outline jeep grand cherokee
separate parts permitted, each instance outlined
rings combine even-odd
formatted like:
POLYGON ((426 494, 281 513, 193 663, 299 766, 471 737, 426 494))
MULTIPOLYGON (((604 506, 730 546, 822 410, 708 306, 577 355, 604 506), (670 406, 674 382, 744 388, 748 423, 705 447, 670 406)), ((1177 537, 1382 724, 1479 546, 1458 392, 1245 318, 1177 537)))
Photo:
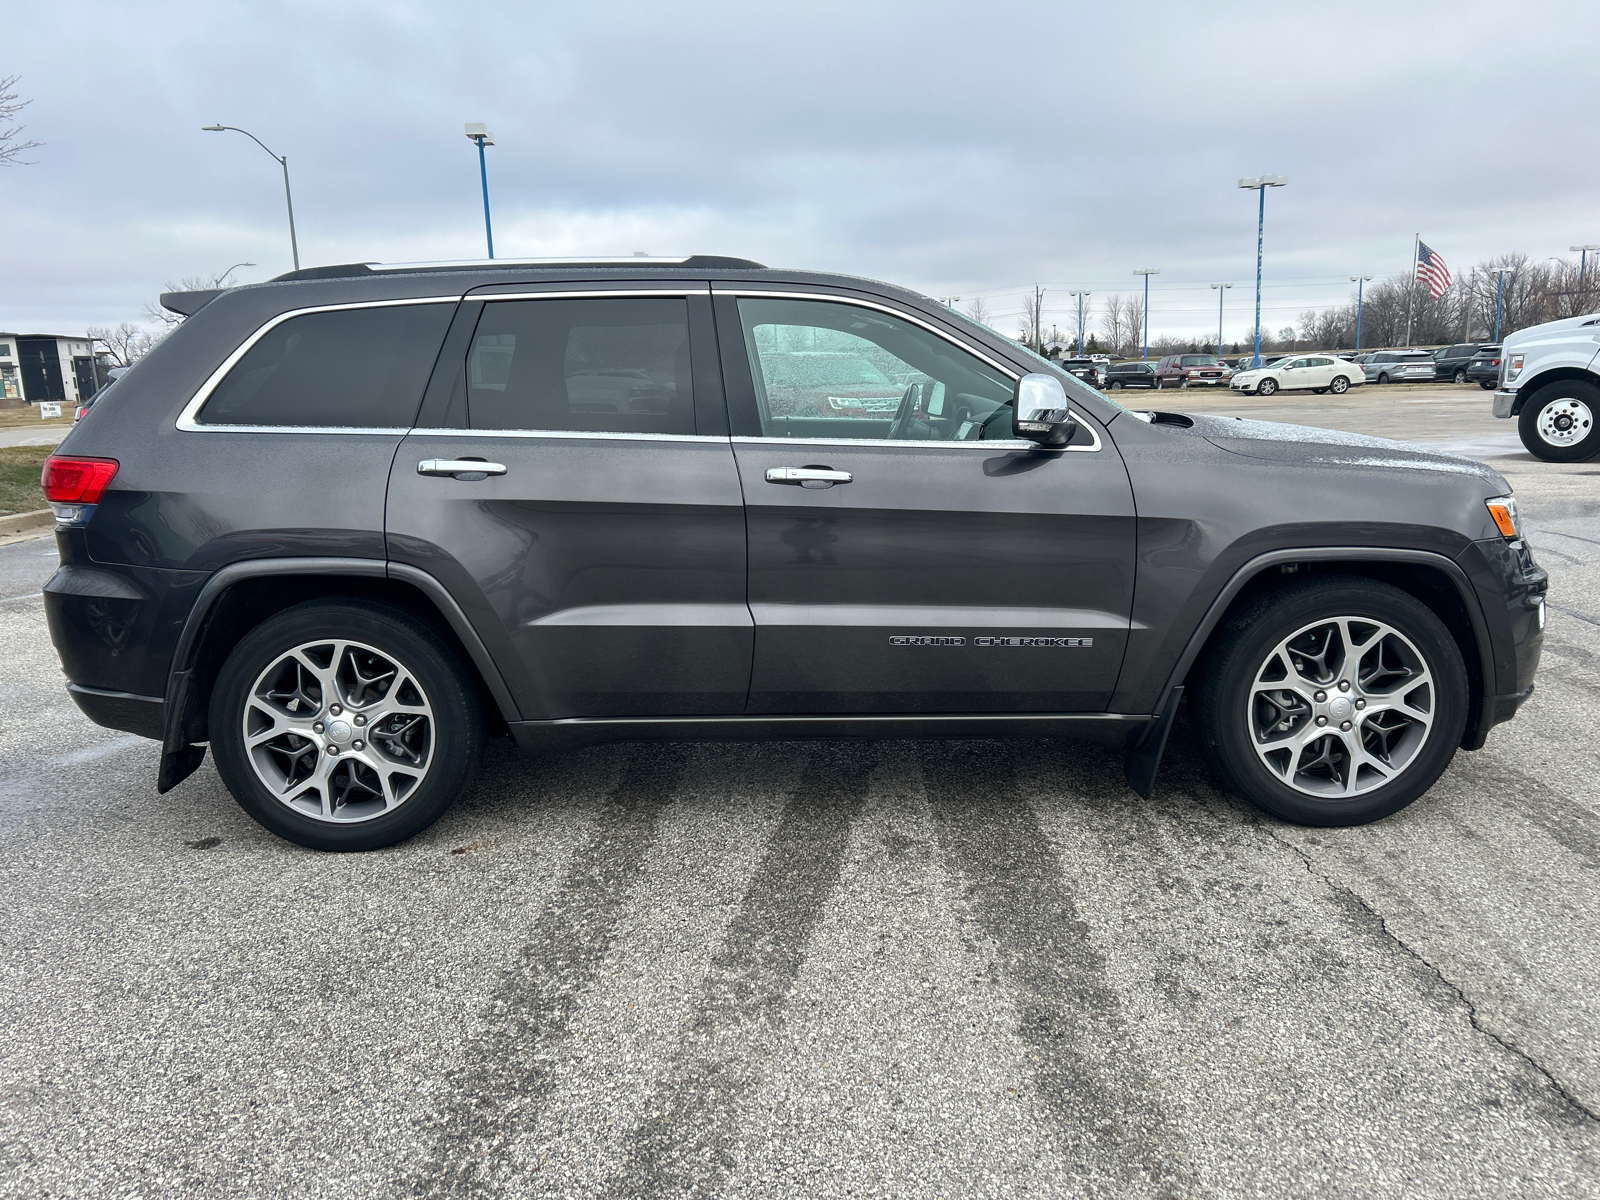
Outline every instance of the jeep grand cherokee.
POLYGON ((762 268, 743 259, 321 267, 252 286, 163 297, 188 318, 91 409, 44 468, 62 565, 45 589, 49 622, 75 701, 94 721, 161 741, 158 791, 176 786, 210 753, 231 794, 268 829, 313 848, 360 849, 392 844, 431 824, 468 785, 487 736, 509 736, 532 752, 607 740, 1062 735, 1122 746, 1132 787, 1148 796, 1173 716, 1186 696, 1204 750, 1236 791, 1282 818, 1325 826, 1370 821, 1410 803, 1530 694, 1542 637, 1546 580, 1523 541, 1506 481, 1486 466, 1317 429, 1123 408, 1010 341, 918 294, 856 278, 762 268), (864 369, 899 393, 893 404, 859 404, 864 369))

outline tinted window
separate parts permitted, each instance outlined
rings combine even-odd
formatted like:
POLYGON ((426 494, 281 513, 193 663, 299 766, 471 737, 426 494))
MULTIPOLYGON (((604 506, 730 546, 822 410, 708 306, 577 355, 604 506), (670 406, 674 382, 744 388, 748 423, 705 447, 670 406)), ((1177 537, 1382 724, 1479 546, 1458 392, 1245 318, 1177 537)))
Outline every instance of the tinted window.
POLYGON ((413 424, 421 397, 456 305, 452 304, 400 305, 305 314, 285 320, 261 337, 217 386, 196 419, 201 424, 229 425, 409 428, 413 424))
POLYGON ((1206 355, 1187 355, 1182 357, 1181 365, 1185 367, 1193 367, 1214 366, 1218 365, 1218 361, 1214 356, 1206 355))
POLYGON ((1011 403, 1015 385, 1008 376, 942 338, 896 315, 851 305, 822 301, 743 298, 738 302, 765 437, 888 438, 893 428, 896 438, 911 440, 973 440, 1011 437, 1011 403))
POLYGON ((695 433, 686 300, 680 297, 500 301, 486 304, 467 355, 468 423, 472 428, 624 433, 691 434, 695 433))

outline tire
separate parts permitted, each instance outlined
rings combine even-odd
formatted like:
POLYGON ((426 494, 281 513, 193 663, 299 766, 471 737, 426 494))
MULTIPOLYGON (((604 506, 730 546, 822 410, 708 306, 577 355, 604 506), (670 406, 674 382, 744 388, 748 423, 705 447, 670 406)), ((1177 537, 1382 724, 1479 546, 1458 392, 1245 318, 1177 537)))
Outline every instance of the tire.
POLYGON ((1259 383, 1257 389, 1257 394, 1263 396, 1270 396, 1276 393, 1279 389, 1277 382, 1270 378, 1263 378, 1259 383))
POLYGON ((1319 395, 1326 394, 1329 389, 1327 388, 1312 388, 1313 394, 1319 395))
POLYGON ((1125 388, 1125 384, 1120 380, 1113 380, 1108 385, 1108 390, 1122 390, 1125 388))
POLYGON ((1329 386, 1329 390, 1336 395, 1342 395, 1346 393, 1351 385, 1350 381, 1346 376, 1340 375, 1334 377, 1329 386))
POLYGON ((1469 708, 1468 678, 1459 647, 1438 617, 1420 601, 1393 586, 1362 577, 1332 576, 1306 580, 1259 598, 1222 629, 1198 665, 1197 722, 1204 752, 1232 789, 1268 813, 1305 826, 1343 826, 1369 823, 1391 814, 1422 796, 1446 769, 1461 741, 1469 708))
POLYGON ((225 785, 248 814, 269 830, 302 846, 329 851, 371 850, 399 843, 431 825, 470 784, 483 748, 484 726, 477 689, 450 646, 432 629, 401 609, 366 601, 310 601, 280 612, 246 635, 228 655, 213 691, 209 715, 212 753, 225 785))
POLYGON ((1524 402, 1519 415, 1519 434, 1524 446, 1536 457, 1547 462, 1581 462, 1600 454, 1600 388, 1579 380, 1560 380, 1540 388, 1524 402))
POLYGON ((1380 384, 1386 384, 1390 382, 1389 376, 1385 373, 1380 373, 1375 381, 1380 384))
POLYGON ((1465 371, 1458 369, 1453 376, 1453 382, 1458 385, 1466 384, 1467 380, 1465 371))
POLYGON ((1496 385, 1495 382, 1485 380, 1479 382, 1479 386, 1484 390, 1494 390, 1496 385))

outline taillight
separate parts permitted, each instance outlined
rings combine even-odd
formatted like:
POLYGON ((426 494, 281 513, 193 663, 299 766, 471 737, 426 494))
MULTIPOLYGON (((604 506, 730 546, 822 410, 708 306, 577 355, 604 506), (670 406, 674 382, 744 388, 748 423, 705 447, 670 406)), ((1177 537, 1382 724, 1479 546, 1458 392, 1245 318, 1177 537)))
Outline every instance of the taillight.
POLYGON ((102 494, 119 470, 119 462, 113 459, 81 458, 53 455, 46 459, 41 476, 41 484, 47 500, 53 504, 97 504, 102 494))

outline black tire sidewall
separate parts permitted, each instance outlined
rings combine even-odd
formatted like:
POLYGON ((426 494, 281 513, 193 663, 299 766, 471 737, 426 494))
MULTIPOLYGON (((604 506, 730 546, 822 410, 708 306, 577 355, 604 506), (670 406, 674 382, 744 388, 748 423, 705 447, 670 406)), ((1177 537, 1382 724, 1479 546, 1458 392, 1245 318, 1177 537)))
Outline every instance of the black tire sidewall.
POLYGON ((1336 394, 1343 394, 1348 391, 1350 385, 1347 379, 1342 376, 1338 376, 1330 385, 1330 390, 1336 394))
POLYGON ((227 788, 248 814, 271 832, 308 848, 332 851, 362 851, 393 845, 414 835, 436 821, 470 783, 483 745, 483 723, 477 694, 454 652, 433 630, 401 609, 365 601, 312 601, 284 611, 257 627, 237 644, 225 662, 213 690, 209 716, 212 755, 227 788), (433 709, 435 741, 431 771, 410 795, 390 813, 361 823, 337 824, 315 820, 284 805, 261 783, 246 756, 240 718, 250 686, 269 663, 293 647, 322 638, 357 640, 392 655, 416 676, 433 709))
POLYGON ((1562 463, 1584 462, 1600 454, 1600 389, 1578 380, 1560 380, 1540 388, 1524 402, 1518 416, 1518 431, 1525 448, 1536 457, 1544 461, 1562 463), (1576 399, 1588 406, 1594 423, 1590 432, 1583 440, 1567 447, 1554 446, 1544 441, 1537 429, 1538 416, 1550 403, 1563 399, 1576 399))
POLYGON ((1257 388, 1258 394, 1265 395, 1273 395, 1278 391, 1278 387, 1275 381, 1269 380, 1262 380, 1257 388))
POLYGON ((1417 599, 1388 584, 1346 576, 1292 585, 1256 603, 1226 630, 1201 661, 1196 691, 1198 726, 1205 754, 1232 789, 1266 812, 1292 822, 1316 826, 1342 826, 1368 823, 1398 811, 1425 793, 1449 765, 1461 741, 1469 706, 1468 677, 1457 643, 1437 616, 1417 599), (1300 792, 1275 779, 1255 754, 1243 708, 1255 673, 1275 645, 1295 630, 1320 618, 1350 616, 1380 620, 1397 628, 1423 653, 1434 680, 1434 721, 1427 743, 1394 781, 1350 800, 1321 800, 1300 792))

